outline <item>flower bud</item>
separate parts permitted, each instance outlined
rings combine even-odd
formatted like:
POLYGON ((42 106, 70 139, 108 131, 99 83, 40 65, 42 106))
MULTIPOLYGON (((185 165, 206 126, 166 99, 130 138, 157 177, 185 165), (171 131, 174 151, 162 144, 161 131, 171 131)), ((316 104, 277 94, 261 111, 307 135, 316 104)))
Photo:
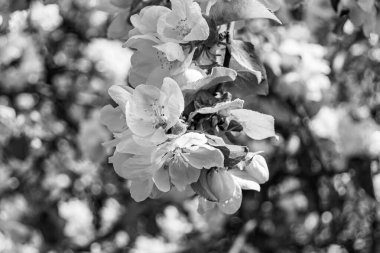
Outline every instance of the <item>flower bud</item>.
POLYGON ((218 200, 214 194, 211 191, 208 184, 207 179, 207 173, 210 171, 208 170, 203 169, 202 168, 201 173, 197 182, 191 184, 192 189, 199 195, 205 199, 212 202, 217 202, 218 200))
POLYGON ((228 170, 221 169, 217 169, 219 170, 212 170, 208 172, 207 177, 207 181, 209 188, 213 195, 217 198, 218 202, 223 202, 228 200, 232 198, 235 188, 235 183, 232 177, 227 171, 228 170))
POLYGON ((265 160, 265 158, 260 155, 252 153, 248 153, 246 163, 245 169, 249 175, 253 177, 257 183, 262 184, 269 180, 269 172, 267 164, 265 160))

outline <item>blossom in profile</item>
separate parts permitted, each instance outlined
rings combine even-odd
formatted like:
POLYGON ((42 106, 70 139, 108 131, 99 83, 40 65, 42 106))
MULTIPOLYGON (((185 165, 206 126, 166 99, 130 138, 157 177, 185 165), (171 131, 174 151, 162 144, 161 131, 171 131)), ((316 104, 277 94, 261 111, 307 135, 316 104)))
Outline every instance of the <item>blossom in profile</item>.
POLYGON ((197 3, 192 0, 171 0, 172 7, 171 11, 161 16, 158 21, 157 28, 158 33, 160 37, 163 41, 168 42, 187 43, 193 41, 199 41, 206 40, 209 35, 209 27, 206 20, 202 15, 201 7, 197 3))
POLYGON ((200 194, 199 201, 199 211, 203 213, 216 207, 226 214, 231 214, 236 212, 240 208, 242 200, 242 190, 251 190, 260 191, 260 185, 269 180, 269 171, 265 160, 261 155, 249 152, 246 157, 245 160, 241 161, 238 165, 228 169, 222 167, 210 170, 211 171, 202 171, 198 182, 194 185, 195 191, 200 194))

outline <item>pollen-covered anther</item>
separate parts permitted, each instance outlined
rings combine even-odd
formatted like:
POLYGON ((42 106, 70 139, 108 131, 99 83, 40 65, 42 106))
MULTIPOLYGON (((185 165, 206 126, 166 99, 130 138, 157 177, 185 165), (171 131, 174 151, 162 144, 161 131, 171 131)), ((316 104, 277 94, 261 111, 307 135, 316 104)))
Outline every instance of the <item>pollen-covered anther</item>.
POLYGON ((183 38, 188 35, 191 31, 191 28, 187 19, 185 18, 186 19, 181 19, 173 30, 179 33, 180 37, 183 38))
POLYGON ((167 127, 167 123, 168 117, 164 114, 165 106, 161 105, 156 102, 154 102, 151 106, 153 114, 152 116, 155 118, 154 125, 155 128, 157 129, 161 127, 165 129, 167 127))

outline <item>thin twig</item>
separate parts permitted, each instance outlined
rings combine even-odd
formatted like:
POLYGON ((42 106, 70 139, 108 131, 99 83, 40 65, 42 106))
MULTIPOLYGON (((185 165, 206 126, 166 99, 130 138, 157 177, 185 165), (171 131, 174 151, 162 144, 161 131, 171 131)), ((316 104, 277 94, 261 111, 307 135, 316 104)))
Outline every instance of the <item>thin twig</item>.
POLYGON ((246 239, 249 233, 250 233, 256 228, 257 224, 258 223, 254 220, 248 220, 245 224, 242 230, 236 238, 228 253, 240 253, 245 245, 246 239))

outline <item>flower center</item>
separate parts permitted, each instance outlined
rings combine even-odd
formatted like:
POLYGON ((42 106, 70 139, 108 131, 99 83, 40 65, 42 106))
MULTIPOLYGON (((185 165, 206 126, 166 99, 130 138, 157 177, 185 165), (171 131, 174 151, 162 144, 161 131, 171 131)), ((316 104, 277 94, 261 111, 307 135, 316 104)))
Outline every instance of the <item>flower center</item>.
POLYGON ((182 162, 180 163, 186 164, 188 163, 188 159, 187 159, 181 154, 186 153, 183 149, 184 148, 176 147, 172 152, 172 158, 173 162, 178 162, 176 163, 182 162))
POLYGON ((164 112, 165 106, 158 103, 158 100, 155 100, 153 104, 151 104, 152 109, 153 113, 153 117, 155 118, 153 125, 154 123, 154 128, 158 129, 158 128, 162 127, 164 130, 167 126, 167 119, 168 119, 164 112))
POLYGON ((182 39, 186 36, 191 32, 191 28, 189 24, 189 23, 186 18, 184 19, 182 19, 179 21, 174 29, 174 30, 178 32, 181 39, 182 39))

